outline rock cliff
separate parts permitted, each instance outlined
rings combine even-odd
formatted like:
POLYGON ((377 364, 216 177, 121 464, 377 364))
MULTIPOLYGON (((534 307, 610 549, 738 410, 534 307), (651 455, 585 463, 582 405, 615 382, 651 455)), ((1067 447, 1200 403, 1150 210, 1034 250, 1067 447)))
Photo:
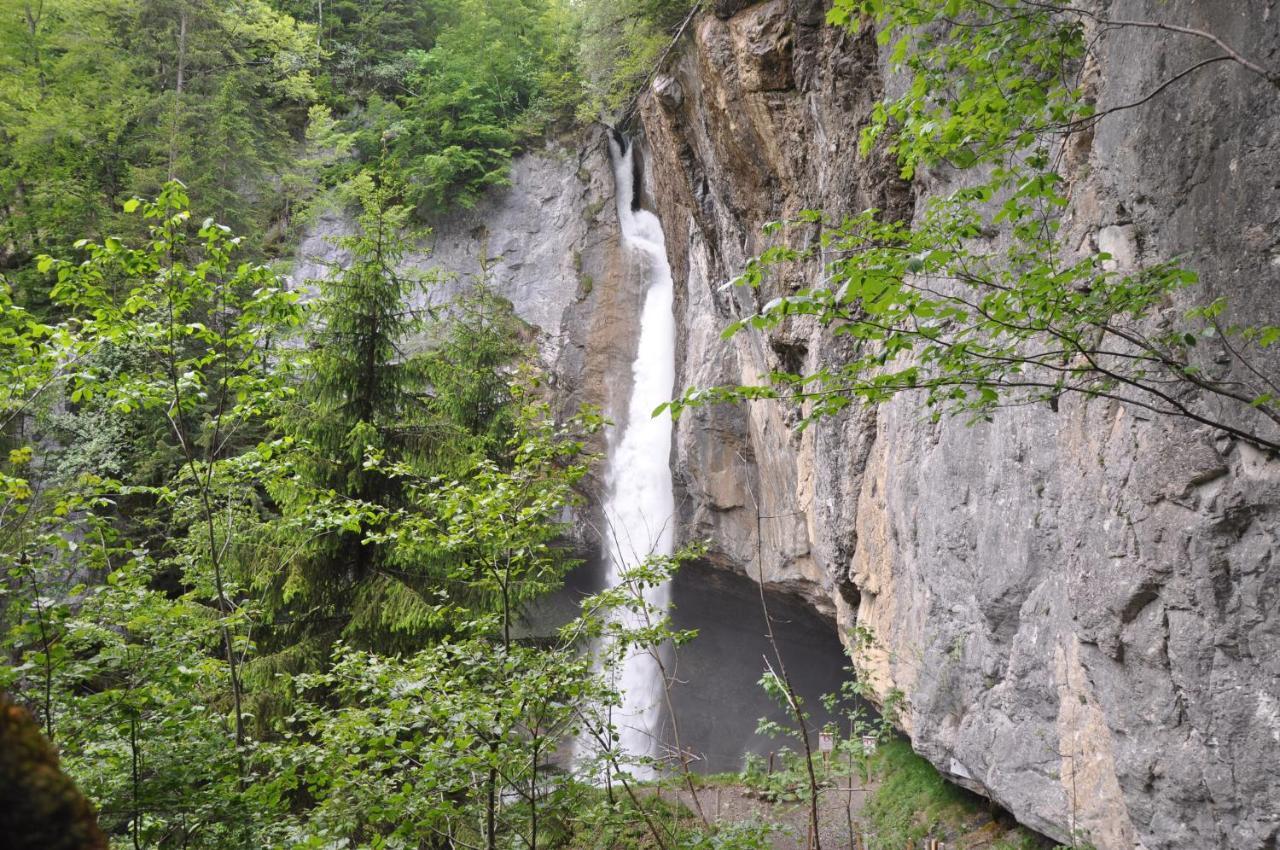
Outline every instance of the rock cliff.
MULTIPOLYGON (((636 340, 635 329, 643 299, 643 281, 633 259, 621 251, 607 138, 601 126, 571 138, 550 140, 543 148, 519 155, 512 164, 509 187, 492 192, 472 210, 456 211, 431 222, 421 243, 403 259, 406 268, 428 274, 421 299, 432 304, 444 304, 481 281, 510 303, 532 333, 557 412, 567 414, 585 404, 597 406, 618 423, 625 419, 636 340)), ((354 223, 347 210, 322 206, 303 238, 290 277, 293 286, 303 287, 346 259, 335 238, 353 233, 354 223)), ((593 538, 593 520, 586 518, 583 538, 593 538)))
MULTIPOLYGON (((917 749, 955 780, 989 796, 1029 825, 1063 841, 1079 836, 1101 848, 1274 847, 1280 838, 1280 563, 1280 464, 1237 442, 1116 404, 1070 402, 1059 409, 1006 410, 990 424, 930 423, 905 399, 795 432, 793 412, 776 403, 693 411, 679 421, 674 455, 683 538, 712 540, 714 561, 799 593, 834 616, 846 641, 859 626, 875 636, 864 671, 882 695, 900 689, 908 699, 903 724, 917 749)), ((813 367, 840 355, 839 344, 800 321, 767 335, 718 336, 728 320, 774 294, 724 287, 764 244, 760 225, 806 208, 856 212, 872 206, 908 215, 922 197, 951 185, 945 172, 900 183, 890 162, 856 156, 857 135, 875 99, 895 85, 872 41, 825 28, 819 0, 771 0, 761 3, 721 3, 694 23, 691 36, 641 105, 650 199, 664 222, 678 293, 680 386, 750 382, 777 365, 813 367)), ((1073 154, 1073 200, 1065 229, 1073 247, 1106 250, 1129 265, 1178 257, 1201 274, 1209 296, 1226 295, 1243 316, 1280 318, 1280 163, 1280 98, 1266 82, 1223 64, 1170 86, 1159 99, 1109 116, 1073 154)), ((1099 32, 1091 86, 1102 108, 1134 103, 1182 68, 1214 54, 1214 45, 1194 37, 1134 29, 1099 32)), ((1119 0, 1105 5, 1111 19, 1172 21, 1209 32, 1267 65, 1280 61, 1280 25, 1268 3, 1119 0)))

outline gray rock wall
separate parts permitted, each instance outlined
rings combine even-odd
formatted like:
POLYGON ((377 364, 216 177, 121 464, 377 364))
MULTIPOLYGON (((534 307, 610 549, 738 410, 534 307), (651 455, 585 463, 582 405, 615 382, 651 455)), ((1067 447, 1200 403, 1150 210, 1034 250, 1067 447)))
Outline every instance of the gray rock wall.
MULTIPOLYGON (((604 133, 593 131, 574 138, 549 142, 544 148, 520 155, 512 163, 509 187, 491 192, 475 209, 457 212, 430 223, 425 240, 405 258, 405 267, 439 279, 427 286, 423 300, 442 304, 480 281, 511 302, 518 316, 532 328, 544 364, 558 383, 558 398, 565 407, 583 401, 613 409, 619 399, 624 408, 628 388, 606 378, 626 370, 618 365, 629 362, 635 342, 619 331, 638 315, 639 294, 619 254, 612 176, 604 133), (589 347, 593 353, 588 364, 583 352, 589 347)), ((347 258, 333 240, 354 231, 350 211, 332 207, 321 210, 304 236, 290 278, 294 286, 305 286, 308 279, 321 278, 347 258)))
MULTIPOLYGON (((679 421, 675 451, 682 538, 711 540, 713 561, 802 594, 818 609, 833 613, 846 640, 859 625, 877 638, 863 669, 882 695, 899 688, 908 698, 903 723, 918 750, 954 779, 993 798, 1029 825, 1064 841, 1080 834, 1100 848, 1274 847, 1280 834, 1280 529, 1280 463, 1200 428, 1115 404, 1069 401, 1060 410, 1010 409, 988 425, 930 424, 906 398, 872 411, 855 411, 796 434, 793 413, 777 403, 693 411, 679 421)), ((887 82, 874 45, 825 28, 818 0, 728 4, 696 21, 688 44, 642 106, 649 193, 664 222, 678 289, 680 386, 747 382, 778 364, 814 366, 839 355, 838 343, 801 321, 769 334, 719 338, 728 320, 819 270, 800 267, 759 294, 724 286, 764 244, 760 225, 808 207, 856 211, 872 206, 908 214, 919 197, 948 188, 948 174, 926 175, 909 187, 896 181, 891 163, 856 157, 857 132, 887 82)), ((1280 320, 1280 160, 1280 97, 1273 87, 1223 62, 1182 82, 1148 105, 1115 113, 1073 155, 1073 201, 1066 228, 1072 248, 1109 250, 1120 263, 1139 264, 1180 256, 1203 276, 1205 297, 1223 294, 1249 322, 1280 320)), ((1216 48, 1202 38, 1130 29, 1099 33, 1095 88, 1101 107, 1129 104, 1216 48)), ((1098 7, 1113 19, 1166 21, 1210 31, 1260 63, 1277 66, 1280 24, 1268 3, 1121 0, 1098 7)))
MULTIPOLYGON (((512 163, 509 187, 493 191, 473 210, 456 212, 430 223, 428 237, 404 259, 405 268, 438 279, 427 286, 421 300, 437 304, 446 302, 480 281, 511 302, 536 342, 556 411, 565 416, 584 404, 597 406, 616 421, 624 418, 630 391, 630 365, 635 353, 635 331, 643 297, 641 278, 631 259, 620 250, 612 173, 604 130, 596 127, 570 138, 550 141, 544 148, 519 155, 512 163)), ((333 206, 319 212, 303 238, 289 278, 294 286, 305 287, 308 279, 321 278, 348 259, 333 240, 354 231, 351 212, 333 206)))

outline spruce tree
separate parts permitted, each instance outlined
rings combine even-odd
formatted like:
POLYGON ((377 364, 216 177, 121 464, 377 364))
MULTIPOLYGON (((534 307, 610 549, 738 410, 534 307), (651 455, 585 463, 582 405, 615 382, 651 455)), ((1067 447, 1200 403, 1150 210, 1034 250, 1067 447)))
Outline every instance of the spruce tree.
POLYGON ((322 668, 337 639, 365 649, 407 651, 426 645, 448 628, 441 617, 459 553, 414 546, 411 553, 398 549, 390 526, 418 508, 404 489, 404 480, 458 479, 482 460, 499 462, 515 420, 507 370, 522 350, 510 308, 481 287, 457 304, 427 307, 434 274, 405 272, 405 257, 414 234, 408 229, 410 213, 395 185, 364 173, 346 188, 361 210, 354 234, 336 240, 348 259, 327 278, 308 282, 316 293, 298 397, 280 423, 292 450, 273 494, 282 511, 281 558, 263 559, 256 568, 267 621, 261 642, 265 672, 322 668))

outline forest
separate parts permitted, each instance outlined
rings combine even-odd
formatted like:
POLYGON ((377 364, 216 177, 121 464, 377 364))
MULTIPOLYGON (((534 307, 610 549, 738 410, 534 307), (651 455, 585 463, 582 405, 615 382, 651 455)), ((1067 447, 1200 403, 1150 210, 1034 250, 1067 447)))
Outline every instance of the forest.
MULTIPOLYGON (((709 550, 699 541, 650 551, 552 633, 530 634, 524 614, 595 554, 580 533, 605 464, 611 416, 589 403, 565 413, 531 327, 483 275, 461 284, 417 262, 436 227, 510 186, 513 157, 599 126, 626 129, 693 20, 741 5, 667 0, 0 0, 0 729, 0 825, 22 849, 441 848, 900 848, 990 822, 1001 848, 1054 847, 982 799, 949 784, 900 737, 907 695, 852 675, 828 698, 821 755, 812 706, 798 697, 779 653, 759 682, 789 720, 761 726, 790 745, 728 777, 701 775, 681 745, 639 756, 620 745, 618 671, 637 653, 659 664, 696 638, 651 593, 709 550), (325 212, 338 209, 354 224, 331 242, 341 260, 299 286, 290 283, 301 240, 325 212), (797 824, 719 817, 721 786, 794 809, 797 824), (870 792, 855 829, 853 783, 870 792), (846 789, 849 811, 822 803, 846 789), (13 777, 40 775, 29 794, 13 777)), ((774 344, 758 379, 676 387, 652 416, 694 417, 711 408, 776 403, 796 445, 822 423, 909 397, 919 418, 982 427, 1008 410, 1110 400, 1274 456, 1279 391, 1267 365, 1280 331, 1268 316, 1234 318, 1226 298, 1203 298, 1156 324, 1201 278, 1178 257, 1123 273, 1104 249, 1069 255, 1061 247, 1070 143, 1105 117, 1086 90, 1089 15, 1063 2, 836 0, 824 5, 820 27, 867 42, 912 83, 878 96, 856 131, 861 161, 889 162, 887 182, 962 171, 972 179, 909 210, 785 209, 723 286, 748 300, 720 329, 726 341, 804 326, 830 345, 774 344), (793 284, 805 263, 822 267, 821 283, 793 284), (1220 344, 1230 368, 1204 365, 1220 344)), ((852 665, 878 652, 880 635, 857 626, 841 633, 852 665)), ((753 494, 756 569, 764 583, 763 510, 753 494)), ((1239 54, 1221 60, 1264 78, 1239 54)))

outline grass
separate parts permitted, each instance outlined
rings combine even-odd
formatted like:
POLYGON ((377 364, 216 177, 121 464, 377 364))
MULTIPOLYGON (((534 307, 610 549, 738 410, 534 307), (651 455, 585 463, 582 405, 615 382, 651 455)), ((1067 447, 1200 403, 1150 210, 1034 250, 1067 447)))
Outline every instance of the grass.
POLYGON ((1051 846, 1040 836, 1016 825, 984 799, 948 782, 929 762, 914 753, 907 741, 895 740, 882 745, 872 759, 871 768, 878 781, 863 810, 863 819, 872 835, 871 850, 894 850, 919 844, 922 839, 934 837, 959 850, 979 844, 991 850, 1036 850, 1051 846))
MULTIPOLYGON (((742 775, 736 772, 726 772, 710 774, 695 773, 690 774, 693 783, 696 788, 711 787, 727 787, 742 785, 742 775)), ((665 781, 664 784, 676 789, 685 788, 685 779, 683 775, 677 775, 665 781)))

